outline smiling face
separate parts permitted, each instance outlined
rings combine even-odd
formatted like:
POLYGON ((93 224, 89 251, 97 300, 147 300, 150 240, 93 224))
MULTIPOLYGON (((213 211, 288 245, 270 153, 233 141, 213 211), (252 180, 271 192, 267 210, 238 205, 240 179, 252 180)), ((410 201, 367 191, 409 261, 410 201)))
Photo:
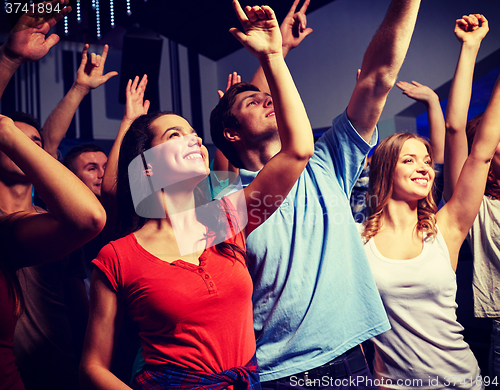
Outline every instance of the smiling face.
POLYGON ((155 180, 159 180, 158 176, 164 171, 169 183, 181 182, 194 177, 205 176, 209 173, 208 162, 208 150, 202 144, 202 140, 196 133, 185 119, 176 115, 163 115, 152 122, 150 127, 155 136, 151 143, 152 148, 145 153, 147 154, 146 161, 152 165, 153 175, 156 175, 155 180))
POLYGON ((393 178, 393 185, 392 198, 396 200, 414 201, 425 198, 431 190, 435 175, 432 165, 431 158, 425 144, 417 139, 407 139, 402 146, 394 171, 393 178))
POLYGON ((95 195, 100 196, 101 194, 101 186, 107 162, 107 156, 101 152, 85 152, 76 157, 73 163, 74 168, 74 172, 79 179, 88 187, 90 188, 95 195))

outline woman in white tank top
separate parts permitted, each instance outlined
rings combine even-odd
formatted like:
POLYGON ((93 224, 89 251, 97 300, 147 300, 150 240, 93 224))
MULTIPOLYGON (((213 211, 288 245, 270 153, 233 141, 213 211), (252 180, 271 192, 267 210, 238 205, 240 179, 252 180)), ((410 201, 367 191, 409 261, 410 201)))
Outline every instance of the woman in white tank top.
MULTIPOLYGON (((438 211, 433 198, 432 186, 435 174, 432 165, 432 149, 427 141, 413 134, 395 134, 381 142, 375 151, 371 163, 368 202, 371 213, 362 233, 368 258, 392 327, 389 331, 373 339, 375 346, 375 374, 381 388, 402 389, 418 388, 423 389, 457 388, 466 389, 480 389, 484 387, 476 360, 460 333, 463 329, 456 319, 456 284, 455 273, 459 250, 476 216, 482 200, 490 163, 500 139, 500 86, 497 80, 491 99, 477 131, 470 155, 464 165, 453 194, 447 203, 438 211)), ((487 21, 481 14, 474 17, 466 17, 456 22, 467 28, 487 27, 487 21)))

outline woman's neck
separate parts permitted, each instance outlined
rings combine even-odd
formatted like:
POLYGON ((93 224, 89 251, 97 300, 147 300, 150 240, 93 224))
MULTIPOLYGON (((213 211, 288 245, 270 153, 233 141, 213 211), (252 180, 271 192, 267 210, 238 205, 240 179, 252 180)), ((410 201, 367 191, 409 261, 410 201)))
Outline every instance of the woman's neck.
POLYGON ((165 218, 152 219, 148 220, 144 226, 135 235, 144 242, 149 241, 149 245, 152 246, 151 241, 159 242, 163 241, 162 245, 168 245, 170 251, 182 255, 196 253, 206 248, 206 227, 198 221, 195 206, 194 192, 188 193, 180 191, 174 192, 168 192, 161 190, 158 195, 165 209, 165 218))
POLYGON ((418 202, 416 201, 412 202, 398 201, 390 199, 381 219, 381 230, 387 230, 395 233, 409 230, 413 231, 418 222, 418 202))

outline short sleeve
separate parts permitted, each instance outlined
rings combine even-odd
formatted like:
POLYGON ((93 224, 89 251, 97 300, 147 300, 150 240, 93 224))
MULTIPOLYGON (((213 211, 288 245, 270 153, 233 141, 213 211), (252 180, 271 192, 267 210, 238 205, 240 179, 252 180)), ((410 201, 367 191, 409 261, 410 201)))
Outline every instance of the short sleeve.
POLYGON ((376 145, 378 138, 378 130, 376 127, 371 140, 368 144, 357 132, 348 118, 345 110, 344 112, 333 120, 332 125, 315 144, 315 152, 310 161, 311 164, 316 164, 321 166, 323 170, 328 170, 337 180, 340 186, 349 198, 351 191, 359 176, 363 168, 366 157, 372 147, 376 145))
POLYGON ((115 248, 110 244, 105 245, 98 254, 96 259, 91 262, 97 267, 105 274, 111 285, 114 291, 117 292, 121 284, 121 277, 120 266, 115 248))

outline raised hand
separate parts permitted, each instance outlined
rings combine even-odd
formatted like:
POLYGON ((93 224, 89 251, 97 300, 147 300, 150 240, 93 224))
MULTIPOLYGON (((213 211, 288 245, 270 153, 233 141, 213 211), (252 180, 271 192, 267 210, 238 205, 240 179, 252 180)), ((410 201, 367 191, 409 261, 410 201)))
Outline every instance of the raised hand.
POLYGON ((244 12, 237 0, 233 0, 233 7, 238 18, 243 28, 244 32, 242 32, 236 28, 231 28, 230 31, 250 52, 258 57, 277 54, 282 55, 282 39, 277 20, 273 10, 267 6, 253 6, 255 7, 246 6, 244 12))
MULTIPOLYGON (((229 73, 226 89, 226 92, 231 86, 241 82, 241 76, 236 73, 238 72, 234 72, 230 74, 229 73)), ((218 90, 219 98, 221 98, 224 96, 224 92, 220 90, 218 90)))
POLYGON ((41 8, 46 12, 38 13, 34 13, 33 10, 38 10, 38 7, 30 7, 30 12, 22 15, 10 33, 5 46, 5 54, 12 60, 17 62, 36 61, 45 56, 52 46, 53 46, 59 41, 59 37, 55 33, 46 38, 46 35, 54 25, 71 11, 71 7, 67 6, 69 0, 55 0, 45 3, 40 3, 41 8), (51 10, 54 12, 47 12, 51 10))
POLYGON ((83 49, 81 63, 78 69, 75 84, 75 86, 82 89, 87 93, 91 90, 96 88, 103 84, 112 77, 117 76, 119 72, 113 71, 103 75, 104 68, 109 48, 107 44, 104 46, 102 54, 100 55, 92 53, 89 60, 87 53, 90 45, 86 44, 83 49))
POLYGON ((298 46, 306 36, 313 32, 312 28, 307 28, 307 19, 305 13, 310 2, 310 0, 306 0, 299 11, 295 12, 296 8, 300 1, 301 0, 294 0, 294 2, 288 13, 282 23, 280 29, 282 36, 282 45, 284 49, 288 51, 298 46))
POLYGON ((147 114, 150 104, 149 100, 144 100, 144 95, 148 80, 146 75, 145 74, 139 83, 139 76, 136 76, 134 80, 129 80, 126 89, 126 102, 124 116, 123 120, 133 121, 140 116, 147 114))
POLYGON ((417 101, 428 105, 431 100, 435 99, 439 100, 437 94, 429 87, 414 81, 410 83, 402 81, 396 82, 396 86, 402 90, 405 95, 417 101))
POLYGON ((464 15, 461 19, 457 19, 456 22, 454 32, 458 40, 462 43, 468 42, 473 43, 479 44, 489 31, 488 20, 481 14, 472 14, 468 15, 464 15))

